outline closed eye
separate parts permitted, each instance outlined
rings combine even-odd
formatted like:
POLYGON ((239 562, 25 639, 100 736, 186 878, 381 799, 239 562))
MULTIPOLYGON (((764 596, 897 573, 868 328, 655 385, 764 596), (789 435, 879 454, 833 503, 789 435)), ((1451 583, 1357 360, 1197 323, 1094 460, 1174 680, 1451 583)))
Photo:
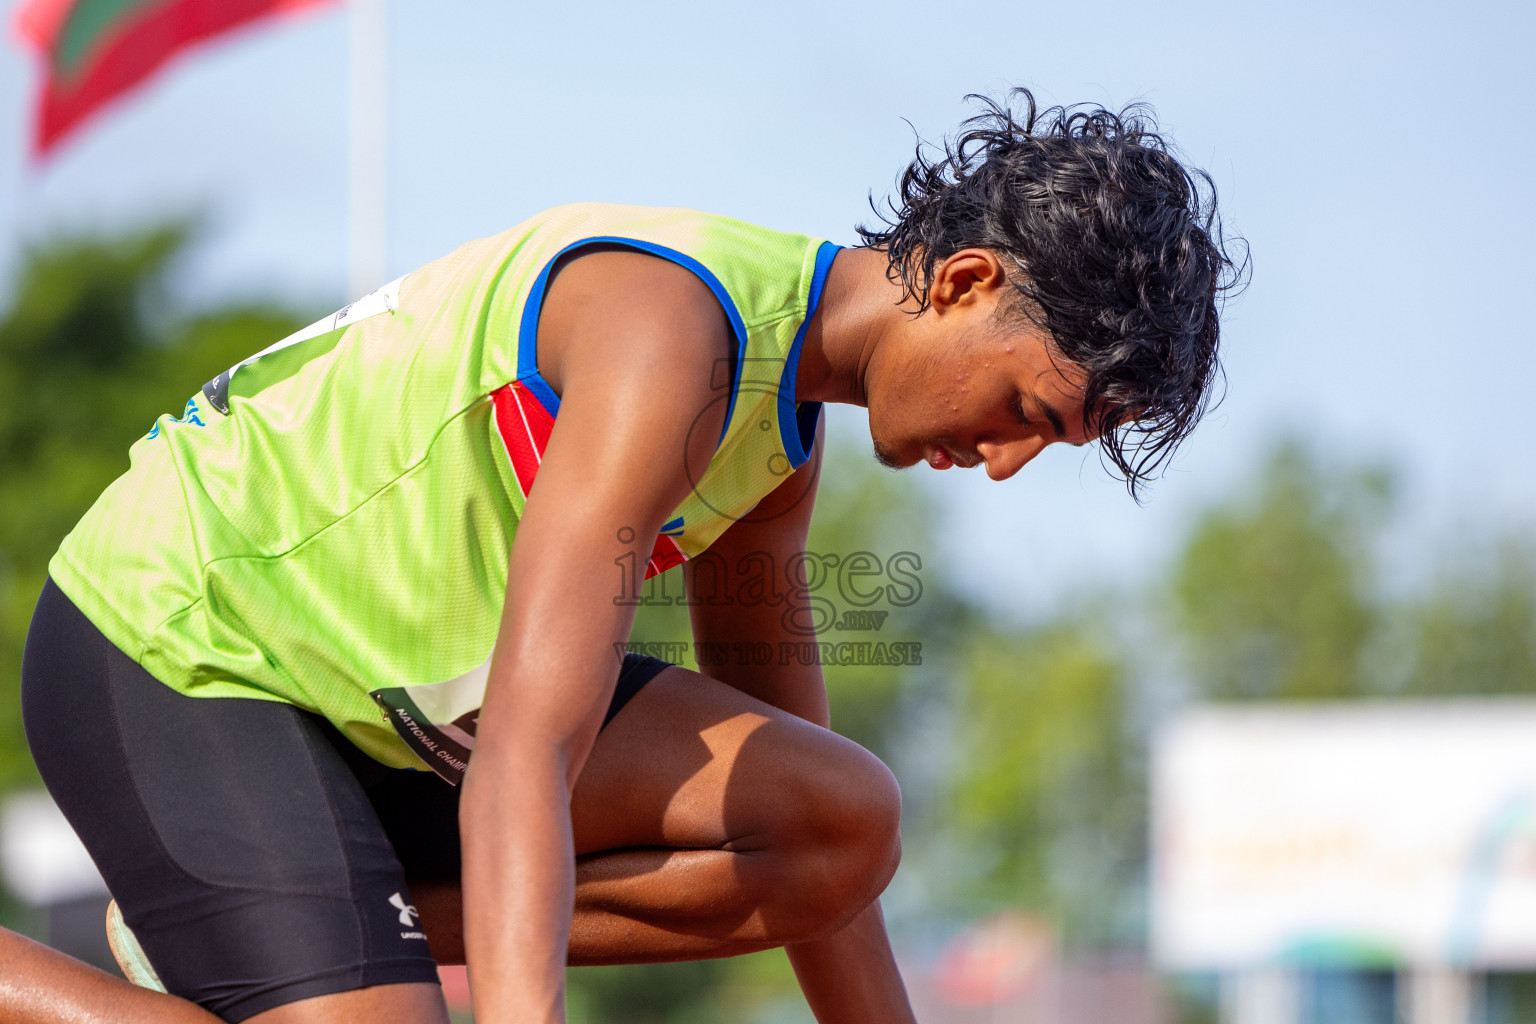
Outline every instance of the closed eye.
POLYGON ((1010 410, 1017 422, 1021 425, 1027 426, 1029 422, 1024 412, 1023 407, 1022 395, 1016 391, 1010 403, 1010 410))

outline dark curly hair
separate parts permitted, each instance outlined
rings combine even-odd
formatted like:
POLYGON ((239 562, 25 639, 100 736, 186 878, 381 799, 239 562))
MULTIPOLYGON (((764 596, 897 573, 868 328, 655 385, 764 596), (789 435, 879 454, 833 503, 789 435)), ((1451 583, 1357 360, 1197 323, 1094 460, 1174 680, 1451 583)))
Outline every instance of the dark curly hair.
POLYGON ((1163 466, 1211 404, 1213 383, 1220 378, 1218 301, 1246 281, 1248 269, 1246 242, 1234 238, 1240 259, 1228 255, 1209 174, 1182 166, 1161 134, 1151 109, 1139 103, 1117 112, 1086 106, 1039 108, 1030 90, 1018 88, 1010 94, 1024 110, 975 94, 965 97, 985 107, 932 157, 920 139, 915 158, 899 179, 898 197, 883 211, 871 201, 884 229, 856 228, 866 244, 887 253, 891 280, 900 280, 919 314, 929 306, 928 291, 936 264, 967 247, 989 248, 1024 271, 1008 276, 1021 300, 1004 308, 1047 330, 1060 357, 1086 371, 1085 406, 1088 424, 1133 495, 1163 466))

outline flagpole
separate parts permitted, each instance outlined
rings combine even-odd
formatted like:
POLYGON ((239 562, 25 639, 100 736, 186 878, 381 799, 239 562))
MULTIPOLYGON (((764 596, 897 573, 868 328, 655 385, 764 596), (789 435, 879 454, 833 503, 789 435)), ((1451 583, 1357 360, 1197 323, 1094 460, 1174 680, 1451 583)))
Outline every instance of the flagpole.
POLYGON ((350 0, 349 97, 348 269, 348 300, 357 299, 387 282, 389 269, 388 164, 388 47, 387 0, 350 0))

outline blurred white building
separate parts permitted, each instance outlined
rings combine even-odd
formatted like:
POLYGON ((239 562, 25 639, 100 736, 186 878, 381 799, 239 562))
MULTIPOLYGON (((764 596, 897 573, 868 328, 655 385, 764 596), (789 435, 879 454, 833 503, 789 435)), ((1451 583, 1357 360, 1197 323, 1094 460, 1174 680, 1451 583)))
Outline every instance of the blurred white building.
POLYGON ((45 791, 11 793, 0 804, 0 882, 16 899, 45 917, 45 934, 38 936, 54 947, 105 969, 116 970, 105 936, 104 916, 109 894, 96 867, 65 818, 45 791))
POLYGON ((1396 1018, 1409 1024, 1469 1024, 1474 1021, 1481 973, 1536 969, 1536 701, 1481 699, 1459 701, 1205 707, 1185 711, 1159 732, 1153 757, 1152 948, 1157 966, 1170 971, 1224 972, 1223 1015, 1228 1024, 1294 1024, 1303 1018, 1301 976, 1314 968, 1400 973, 1390 991, 1396 1018))

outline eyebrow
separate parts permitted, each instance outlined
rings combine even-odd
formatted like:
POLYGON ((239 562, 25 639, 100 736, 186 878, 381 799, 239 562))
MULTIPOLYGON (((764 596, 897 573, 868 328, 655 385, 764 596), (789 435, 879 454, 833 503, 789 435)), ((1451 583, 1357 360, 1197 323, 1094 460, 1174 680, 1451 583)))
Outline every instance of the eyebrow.
POLYGON ((1031 395, 1034 405, 1047 419, 1053 428, 1057 440, 1065 440, 1065 435, 1064 421, 1059 412, 1051 406, 1042 401, 1038 396, 1031 395))

